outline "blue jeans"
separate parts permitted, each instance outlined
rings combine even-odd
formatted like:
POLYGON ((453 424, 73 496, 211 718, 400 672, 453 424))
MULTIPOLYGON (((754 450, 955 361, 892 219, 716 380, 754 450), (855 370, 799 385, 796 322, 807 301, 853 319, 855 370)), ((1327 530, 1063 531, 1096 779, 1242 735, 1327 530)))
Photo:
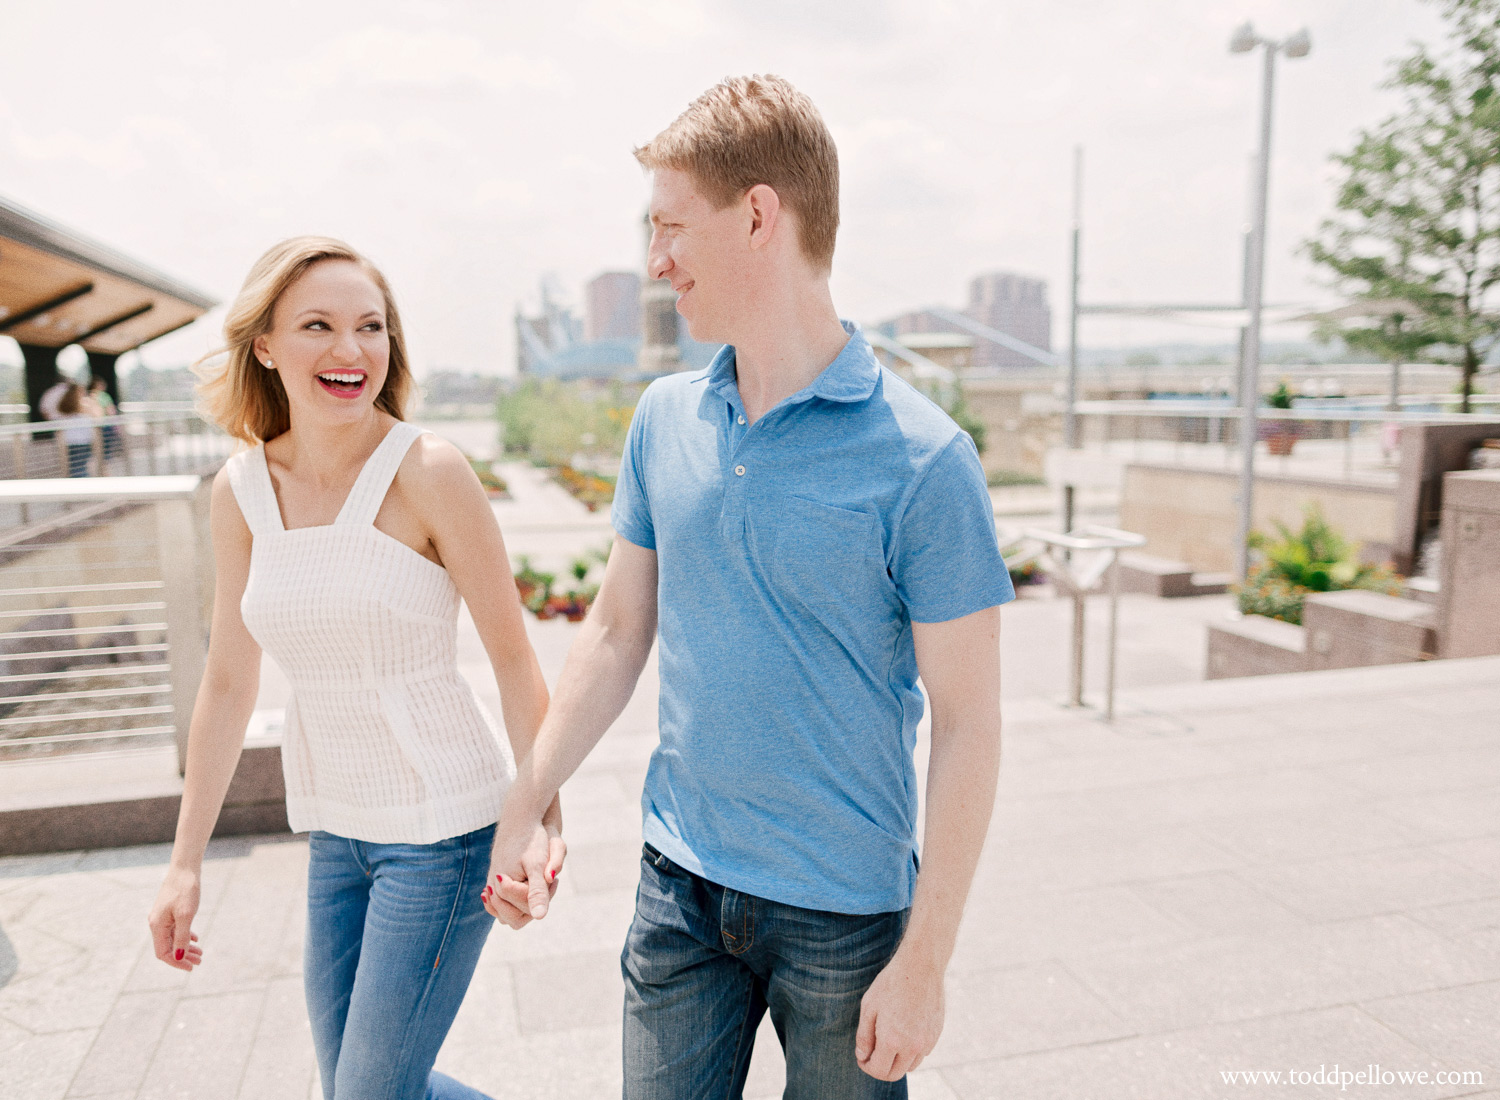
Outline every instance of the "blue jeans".
POLYGON ((785 1055, 788 1076, 783 1100, 890 1100, 907 1097, 906 1081, 882 1082, 861 1071, 854 1052, 861 997, 894 953, 906 926, 909 910, 870 915, 851 915, 811 910, 754 897, 713 883, 681 868, 648 844, 644 848, 635 915, 621 960, 625 983, 624 1038, 625 1100, 738 1100, 742 1095, 757 1027, 768 1009, 785 1055))
POLYGON ((304 979, 309 1016, 325 1100, 488 1100, 484 1095, 431 1069, 456 1014, 494 921, 483 909, 480 896, 487 876, 494 825, 433 844, 374 844, 318 832, 311 833, 304 979))

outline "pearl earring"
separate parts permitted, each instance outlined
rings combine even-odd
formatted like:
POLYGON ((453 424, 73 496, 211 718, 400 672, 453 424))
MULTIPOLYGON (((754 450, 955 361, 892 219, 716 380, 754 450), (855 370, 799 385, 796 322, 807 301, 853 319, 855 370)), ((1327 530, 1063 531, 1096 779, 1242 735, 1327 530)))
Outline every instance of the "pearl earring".
POLYGON ((272 360, 268 358, 268 359, 264 361, 264 366, 268 369, 273 369, 274 365, 272 360))

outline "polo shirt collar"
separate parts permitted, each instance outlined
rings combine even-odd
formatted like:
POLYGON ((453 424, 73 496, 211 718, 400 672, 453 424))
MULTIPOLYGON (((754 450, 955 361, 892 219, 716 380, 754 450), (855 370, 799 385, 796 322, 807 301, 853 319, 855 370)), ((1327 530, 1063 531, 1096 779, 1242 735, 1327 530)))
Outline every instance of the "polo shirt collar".
MULTIPOLYGON (((793 402, 816 397, 835 402, 849 403, 867 400, 873 393, 879 378, 879 364, 870 345, 854 321, 840 321, 850 338, 840 353, 806 388, 787 400, 793 402)), ((734 346, 724 345, 717 354, 707 370, 707 381, 712 388, 727 398, 732 394, 737 398, 736 356, 734 346)))

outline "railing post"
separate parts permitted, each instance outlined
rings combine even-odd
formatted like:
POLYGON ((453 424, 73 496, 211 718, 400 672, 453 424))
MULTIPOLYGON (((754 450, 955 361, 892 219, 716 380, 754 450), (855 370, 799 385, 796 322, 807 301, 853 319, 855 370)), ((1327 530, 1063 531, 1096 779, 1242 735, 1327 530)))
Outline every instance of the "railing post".
POLYGON ((116 436, 124 470, 127 476, 135 474, 133 455, 134 445, 131 441, 131 434, 128 429, 128 423, 121 417, 118 421, 116 428, 116 436))
POLYGON ((1109 633, 1107 650, 1106 701, 1105 716, 1107 721, 1113 721, 1115 712, 1114 706, 1116 675, 1119 597, 1118 549, 1109 549, 1110 561, 1108 569, 1110 606, 1109 633))
POLYGON ((180 772, 185 770, 188 733, 192 714, 205 664, 206 633, 202 619, 197 552, 197 541, 192 496, 181 499, 160 500, 156 504, 158 551, 163 587, 174 724, 180 772))
POLYGON ((1083 701, 1085 606, 1085 593, 1079 589, 1073 597, 1072 647, 1070 673, 1069 705, 1081 708, 1083 701))

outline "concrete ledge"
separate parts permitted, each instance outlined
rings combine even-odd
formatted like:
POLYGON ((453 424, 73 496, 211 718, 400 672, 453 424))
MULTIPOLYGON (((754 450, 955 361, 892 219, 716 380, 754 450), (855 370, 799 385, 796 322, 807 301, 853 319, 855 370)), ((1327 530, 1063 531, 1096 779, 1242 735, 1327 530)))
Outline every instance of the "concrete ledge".
POLYGON ((1207 679, 1211 680, 1276 674, 1302 671, 1306 668, 1305 632, 1303 627, 1262 616, 1252 615, 1239 620, 1209 625, 1208 642, 1207 679))
POLYGON ((1193 595, 1193 568, 1188 563, 1147 554, 1131 553, 1120 555, 1118 564, 1120 588, 1124 593, 1140 593, 1159 597, 1174 598, 1193 595))
POLYGON ((1143 594, 1166 598, 1176 598, 1223 594, 1233 580, 1232 574, 1197 572, 1187 562, 1140 553, 1121 553, 1118 561, 1121 592, 1143 594))
POLYGON ((1441 605, 1441 587, 1440 582, 1432 578, 1419 576, 1405 578, 1404 584, 1405 598, 1436 608, 1441 605))
POLYGON ((1435 615, 1432 608, 1422 603, 1370 591, 1348 590, 1307 596, 1302 619, 1308 638, 1306 668, 1313 670, 1395 664, 1432 658, 1436 650, 1435 615))
MULTIPOLYGON (((70 799, 54 798, 53 804, 25 806, 0 811, 0 856, 169 842, 173 839, 181 800, 180 785, 175 793, 86 801, 75 788, 70 799)), ((213 835, 224 836, 288 832, 279 743, 246 743, 213 835)))

